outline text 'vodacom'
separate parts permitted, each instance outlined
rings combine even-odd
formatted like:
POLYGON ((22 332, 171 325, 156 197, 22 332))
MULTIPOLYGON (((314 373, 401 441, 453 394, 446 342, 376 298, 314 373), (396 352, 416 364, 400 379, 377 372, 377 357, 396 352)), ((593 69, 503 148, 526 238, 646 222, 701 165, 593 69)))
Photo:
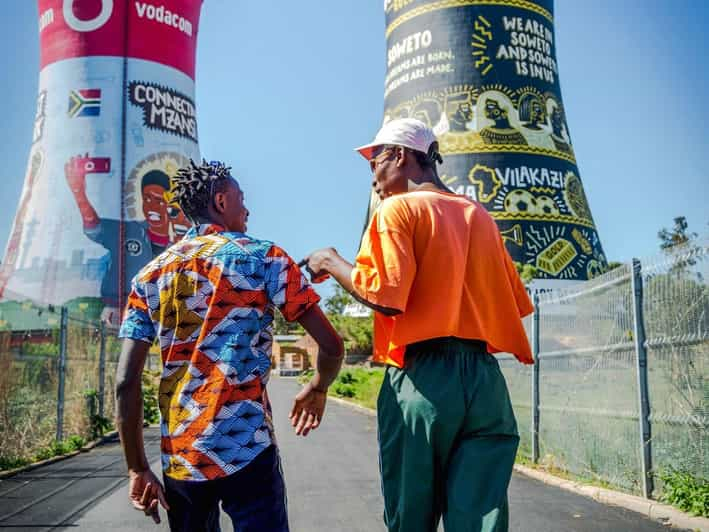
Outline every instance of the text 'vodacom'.
POLYGON ((135 2, 135 7, 139 17, 160 22, 178 29, 187 35, 192 37, 193 27, 191 22, 178 14, 172 12, 163 5, 157 6, 144 2, 135 2))

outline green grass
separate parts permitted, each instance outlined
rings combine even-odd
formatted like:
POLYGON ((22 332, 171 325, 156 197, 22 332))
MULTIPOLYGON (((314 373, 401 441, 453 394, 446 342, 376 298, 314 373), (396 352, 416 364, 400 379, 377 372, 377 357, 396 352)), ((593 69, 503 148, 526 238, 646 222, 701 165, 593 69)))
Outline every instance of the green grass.
POLYGON ((71 453, 80 449, 86 445, 87 442, 82 436, 74 435, 63 441, 52 441, 49 445, 38 450, 31 458, 11 456, 0 456, 0 471, 10 470, 28 465, 34 462, 45 460, 58 456, 71 453))
POLYGON ((66 454, 76 451, 88 443, 82 436, 74 435, 63 441, 54 441, 48 446, 37 452, 34 457, 35 461, 39 461, 66 454))
POLYGON ((0 456, 0 471, 3 471, 17 468, 22 467, 31 463, 31 460, 25 458, 9 456, 0 456))
MULTIPOLYGON (((341 371, 337 378, 330 387, 328 393, 331 396, 342 398, 365 407, 375 409, 377 397, 383 380, 384 374, 383 368, 365 368, 357 366, 346 366, 341 371)), ((299 377, 299 382, 304 383, 308 381, 313 375, 313 371, 307 371, 299 377)))

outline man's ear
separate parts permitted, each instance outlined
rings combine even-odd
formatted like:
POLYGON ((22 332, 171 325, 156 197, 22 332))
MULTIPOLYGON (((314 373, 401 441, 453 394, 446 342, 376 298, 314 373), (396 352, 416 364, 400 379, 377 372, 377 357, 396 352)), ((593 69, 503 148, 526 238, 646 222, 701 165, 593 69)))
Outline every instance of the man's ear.
POLYGON ((222 192, 216 192, 213 199, 213 204, 214 208, 219 214, 223 214, 226 210, 226 194, 222 192))
POLYGON ((400 168, 404 167, 407 161, 408 153, 407 154, 406 148, 399 146, 401 147, 397 147, 396 152, 397 161, 396 162, 396 166, 400 168))

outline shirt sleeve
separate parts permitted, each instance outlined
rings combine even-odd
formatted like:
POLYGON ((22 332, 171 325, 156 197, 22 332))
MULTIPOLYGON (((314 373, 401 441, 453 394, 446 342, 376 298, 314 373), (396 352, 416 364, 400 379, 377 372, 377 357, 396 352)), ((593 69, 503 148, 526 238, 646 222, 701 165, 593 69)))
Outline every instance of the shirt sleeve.
POLYGON ((135 278, 132 283, 132 288, 125 311, 121 327, 119 333, 119 338, 127 338, 152 343, 156 336, 154 325, 150 317, 144 285, 135 278))
POLYGON ((505 266, 519 312, 519 316, 522 318, 530 314, 535 310, 530 299, 525 286, 521 279, 513 262, 501 238, 500 239, 502 249, 502 253, 504 257, 505 266))
POLYGON ((295 321, 306 311, 320 301, 320 297, 314 290, 292 258, 280 247, 273 245, 267 253, 266 262, 266 287, 268 298, 279 310, 287 321, 295 321))
POLYGON ((416 275, 417 267, 413 243, 414 219, 406 204, 397 198, 391 198, 383 202, 373 216, 363 238, 351 275, 352 284, 358 295, 367 301, 380 306, 405 311, 412 284, 416 275))

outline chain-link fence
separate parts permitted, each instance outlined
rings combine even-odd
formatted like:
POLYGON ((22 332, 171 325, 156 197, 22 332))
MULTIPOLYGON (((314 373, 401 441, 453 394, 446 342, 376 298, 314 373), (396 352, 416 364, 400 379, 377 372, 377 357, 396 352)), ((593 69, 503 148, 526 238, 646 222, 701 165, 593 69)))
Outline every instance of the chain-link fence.
MULTIPOLYGON (((709 240, 704 240, 648 260, 634 261, 589 282, 544 294, 536 301, 535 313, 524 321, 538 361, 534 366, 523 366, 510 357, 500 358, 517 416, 521 438, 520 452, 536 461, 648 496, 659 487, 655 473, 672 468, 685 470, 700 478, 709 478, 709 276, 709 240)), ((42 306, 8 295, 0 304, 0 469, 10 467, 18 459, 31 459, 53 442, 75 435, 93 437, 101 424, 112 417, 114 406, 113 390, 120 346, 115 334, 77 308, 42 306)), ((146 369, 158 369, 159 358, 150 356, 146 369)))
POLYGON ((65 307, 41 306, 16 296, 6 294, 0 305, 0 470, 39 457, 54 442, 66 440, 72 436, 79 436, 85 440, 97 436, 111 421, 113 409, 113 385, 119 351, 115 330, 108 329, 97 320, 88 319, 79 308, 70 310, 65 307))
POLYGON ((687 471, 699 478, 709 478, 709 285, 709 240, 705 239, 645 261, 635 260, 587 283, 542 294, 536 302, 534 315, 525 321, 535 351, 536 365, 527 368, 505 357, 501 361, 519 423, 522 453, 535 461, 648 496, 658 489, 657 473, 673 468, 687 471))

